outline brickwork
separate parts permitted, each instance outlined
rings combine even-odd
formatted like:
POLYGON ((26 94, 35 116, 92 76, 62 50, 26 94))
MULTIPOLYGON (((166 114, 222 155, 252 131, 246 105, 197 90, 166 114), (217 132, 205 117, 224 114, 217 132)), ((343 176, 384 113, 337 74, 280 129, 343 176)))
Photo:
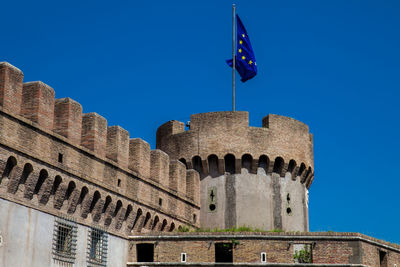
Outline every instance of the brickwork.
MULTIPOLYGON (((263 128, 249 127, 248 112, 215 112, 192 115, 190 129, 185 131, 185 124, 177 121, 169 121, 157 129, 157 149, 151 150, 148 143, 138 138, 130 138, 129 132, 119 126, 108 126, 106 119, 95 113, 82 113, 82 105, 69 98, 55 99, 54 89, 41 82, 23 83, 23 72, 11 65, 1 61, 0 66, 0 198, 59 217, 71 218, 81 225, 100 227, 130 243, 127 266, 141 266, 137 261, 136 244, 154 243, 154 258, 157 263, 145 265, 152 266, 180 266, 181 253, 186 253, 188 263, 192 266, 215 266, 215 245, 219 243, 232 243, 233 263, 227 265, 261 266, 260 255, 265 251, 268 262, 262 266, 294 266, 294 247, 306 245, 312 248, 312 264, 304 264, 300 266, 400 266, 400 246, 355 233, 317 233, 297 232, 275 233, 185 233, 175 232, 183 227, 200 228, 200 206, 204 204, 204 196, 200 194, 200 189, 208 194, 208 188, 201 183, 209 182, 220 195, 218 204, 222 213, 226 214, 225 225, 231 224, 235 216, 243 218, 250 217, 249 213, 242 212, 250 207, 256 210, 261 207, 275 228, 300 224, 302 230, 308 231, 308 190, 314 180, 313 161, 313 136, 309 132, 308 126, 291 118, 270 114, 262 120, 263 128), (268 194, 267 198, 257 198, 263 194, 268 194)), ((260 221, 260 215, 254 214, 256 220, 260 221)), ((205 212, 208 207, 202 206, 201 211, 205 212)))
POLYGON ((170 121, 157 128, 157 148, 163 150, 173 159, 184 159, 190 168, 195 168, 194 163, 195 157, 199 157, 202 165, 197 169, 204 177, 209 174, 209 164, 208 160, 210 155, 216 155, 218 162, 218 173, 222 174, 226 171, 224 157, 228 154, 232 154, 235 159, 235 172, 240 174, 242 167, 242 160, 244 155, 250 155, 250 170, 255 173, 261 156, 268 158, 268 163, 266 167, 268 174, 274 171, 273 167, 276 160, 282 158, 282 163, 278 173, 283 177, 288 170, 290 161, 294 164, 290 170, 294 179, 297 178, 309 188, 313 178, 313 139, 306 124, 290 118, 271 114, 263 119, 263 128, 249 127, 248 112, 214 112, 191 115, 190 129, 186 131, 182 122, 176 121, 170 121))
POLYGON ((232 250, 234 263, 250 263, 254 264, 261 263, 261 253, 265 252, 267 256, 267 263, 279 263, 294 264, 294 247, 297 245, 309 245, 312 249, 312 265, 337 264, 340 266, 349 264, 371 266, 379 266, 379 249, 388 253, 387 266, 399 265, 400 255, 400 246, 375 239, 370 237, 355 233, 175 233, 173 234, 165 234, 161 237, 148 235, 132 237, 130 239, 130 248, 128 260, 132 262, 136 262, 136 244, 147 243, 151 243, 155 244, 154 258, 156 262, 165 263, 169 263, 180 262, 180 257, 181 253, 187 253, 187 263, 211 263, 215 262, 215 244, 220 243, 230 243, 234 246, 232 250))
POLYGON ((124 237, 132 231, 137 232, 167 231, 182 225, 198 227, 199 223, 193 223, 193 216, 199 216, 199 202, 195 202, 198 188, 194 179, 200 179, 181 164, 170 160, 168 155, 161 151, 151 152, 148 144, 140 139, 129 139, 129 133, 119 126, 107 127, 107 120, 95 113, 82 114, 82 106, 70 98, 54 99, 54 90, 49 86, 41 82, 22 83, 22 72, 7 63, 0 63, 0 175, 0 197, 59 216, 64 215, 71 216, 79 222, 85 224, 96 224, 106 228, 109 232, 124 237), (150 165, 152 154, 162 155, 159 159, 159 164, 150 165), (178 171, 169 172, 170 164, 178 171), (142 216, 147 216, 145 222, 142 216), (144 226, 139 225, 143 220, 144 226))

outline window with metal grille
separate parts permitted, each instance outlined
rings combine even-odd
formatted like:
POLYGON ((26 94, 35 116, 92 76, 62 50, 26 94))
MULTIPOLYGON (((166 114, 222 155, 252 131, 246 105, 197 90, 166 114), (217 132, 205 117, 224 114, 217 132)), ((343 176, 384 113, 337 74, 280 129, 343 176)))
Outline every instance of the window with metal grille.
POLYGON ((60 218, 56 218, 55 221, 53 233, 53 258, 55 261, 59 261, 70 265, 74 264, 75 260, 76 249, 77 235, 77 227, 76 223, 68 219, 60 218))
POLYGON ((91 227, 89 231, 88 242, 88 266, 106 266, 107 260, 107 248, 108 236, 106 232, 100 229, 92 228, 91 227))

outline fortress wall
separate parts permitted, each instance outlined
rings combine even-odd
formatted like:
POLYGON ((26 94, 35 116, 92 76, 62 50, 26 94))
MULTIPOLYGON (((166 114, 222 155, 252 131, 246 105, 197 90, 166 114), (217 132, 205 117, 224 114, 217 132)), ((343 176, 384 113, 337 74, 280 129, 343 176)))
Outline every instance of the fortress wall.
MULTIPOLYGON (((172 176, 170 181, 169 167, 170 163, 168 155, 161 151, 151 152, 148 144, 140 139, 129 139, 129 133, 119 126, 113 126, 107 127, 107 120, 95 113, 82 114, 82 108, 80 104, 68 98, 54 100, 54 90, 49 86, 41 82, 32 82, 21 85, 22 72, 7 63, 0 63, 0 146, 2 147, 3 173, 6 169, 7 161, 10 156, 22 156, 15 168, 21 178, 26 161, 35 161, 36 166, 29 181, 36 186, 37 181, 44 180, 42 185, 48 189, 32 194, 33 189, 27 193, 28 198, 19 200, 27 206, 31 196, 38 195, 43 195, 43 202, 48 201, 51 186, 56 183, 55 176, 39 174, 41 169, 53 169, 62 177, 66 175, 72 178, 76 184, 84 183, 83 187, 91 188, 92 198, 95 191, 104 191, 91 212, 101 209, 101 205, 106 205, 109 210, 116 206, 116 202, 109 204, 105 198, 109 195, 117 196, 126 200, 128 204, 122 207, 138 205, 147 210, 151 210, 153 215, 163 216, 168 219, 169 226, 173 223, 177 226, 184 224, 193 225, 193 214, 198 213, 199 207, 194 201, 193 195, 188 196, 186 190, 186 171, 180 164, 179 175, 172 176), (159 195, 164 197, 164 203, 173 203, 174 209, 159 206, 159 195), (13 109, 11 105, 19 103, 21 105, 13 109), (19 115, 14 112, 20 107, 19 115), (175 209, 177 213, 168 213, 175 209)), ((6 195, 0 196, 14 199, 13 194, 5 189, 6 195)), ((69 186, 61 183, 60 188, 67 192, 69 186)), ((80 216, 86 217, 90 212, 83 210, 80 216)), ((46 212, 58 212, 50 207, 46 212)), ((63 202, 56 204, 64 207, 63 202)), ((36 208, 38 203, 31 203, 36 208)), ((25 198, 24 194, 17 198, 25 198)))
POLYGON ((300 232, 294 233, 257 232, 213 233, 202 232, 198 233, 183 233, 165 234, 161 236, 149 235, 130 237, 129 253, 127 266, 140 266, 141 263, 136 263, 137 257, 136 244, 153 243, 157 244, 154 248, 154 257, 158 262, 148 266, 183 266, 189 264, 201 266, 195 263, 207 263, 211 266, 215 264, 216 252, 216 245, 223 243, 227 245, 232 244, 233 266, 296 266, 304 265, 313 266, 365 266, 381 266, 379 259, 380 251, 386 252, 387 257, 384 266, 392 266, 399 264, 400 252, 398 245, 379 240, 357 233, 332 233, 324 232, 304 233, 300 232), (312 259, 312 264, 294 264, 294 257, 295 251, 305 246, 311 247, 312 259), (187 263, 180 263, 181 253, 186 253, 187 263), (266 252, 266 263, 261 263, 261 252, 266 252))

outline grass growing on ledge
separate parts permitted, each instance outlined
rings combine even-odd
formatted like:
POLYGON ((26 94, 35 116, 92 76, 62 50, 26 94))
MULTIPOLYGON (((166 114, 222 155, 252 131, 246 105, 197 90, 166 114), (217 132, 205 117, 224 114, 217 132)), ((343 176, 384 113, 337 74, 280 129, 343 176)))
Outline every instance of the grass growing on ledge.
POLYGON ((185 226, 183 226, 179 228, 178 227, 177 232, 278 232, 276 233, 284 232, 284 231, 280 229, 276 229, 268 231, 256 228, 252 228, 247 226, 234 227, 225 229, 221 229, 217 228, 212 229, 208 228, 204 229, 200 228, 201 229, 195 229, 185 226))

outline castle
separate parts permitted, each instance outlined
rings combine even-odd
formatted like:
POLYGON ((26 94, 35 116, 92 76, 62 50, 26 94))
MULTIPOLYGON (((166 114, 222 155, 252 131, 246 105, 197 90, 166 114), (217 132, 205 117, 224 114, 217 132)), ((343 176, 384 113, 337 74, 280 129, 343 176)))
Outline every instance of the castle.
POLYGON ((290 118, 277 115, 267 115, 262 122, 262 127, 250 127, 248 112, 213 112, 192 115, 187 130, 183 122, 169 121, 157 128, 157 149, 151 150, 148 143, 138 138, 130 138, 129 133, 119 126, 108 126, 106 119, 95 113, 83 114, 81 105, 70 98, 56 99, 53 88, 41 82, 23 82, 23 72, 11 65, 2 61, 0 70, 0 266, 212 266, 216 265, 243 266, 294 266, 306 263, 310 266, 400 266, 400 246, 355 233, 308 233, 308 191, 314 179, 313 152, 313 137, 306 124, 290 118), (249 232, 185 231, 189 229, 234 229, 245 225, 258 230, 249 232))

